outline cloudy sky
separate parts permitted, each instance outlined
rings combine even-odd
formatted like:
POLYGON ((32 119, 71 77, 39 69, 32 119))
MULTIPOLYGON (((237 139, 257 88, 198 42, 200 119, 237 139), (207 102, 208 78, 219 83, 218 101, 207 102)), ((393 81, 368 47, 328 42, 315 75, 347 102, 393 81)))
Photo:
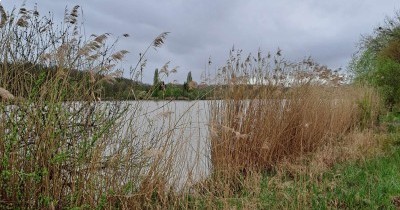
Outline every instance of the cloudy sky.
MULTIPOLYGON (((167 61, 171 61, 170 66, 180 66, 177 73, 166 81, 178 80, 181 84, 185 79, 188 72, 192 71, 194 80, 200 80, 200 76, 205 70, 210 56, 213 62, 212 71, 224 63, 232 46, 242 49, 246 53, 255 53, 260 49, 265 52, 274 52, 278 47, 282 50, 285 57, 291 60, 299 60, 309 56, 320 63, 327 65, 331 68, 346 68, 352 54, 357 50, 356 45, 362 35, 371 34, 374 28, 383 22, 386 16, 393 16, 400 7, 400 0, 240 0, 105 0, 27 0, 28 7, 33 8, 31 5, 37 4, 39 10, 42 14, 50 11, 60 23, 66 7, 71 8, 75 5, 80 5, 83 10, 85 26, 87 34, 109 32, 116 36, 128 33, 130 37, 121 41, 118 46, 131 52, 126 58, 122 67, 127 67, 136 64, 139 52, 143 51, 156 36, 163 32, 170 32, 164 46, 156 51, 152 50, 148 55, 148 64, 144 74, 144 82, 151 82, 155 67, 162 67, 167 61)), ((18 7, 22 4, 23 0, 2 0, 1 4, 10 11, 14 6, 18 7)))

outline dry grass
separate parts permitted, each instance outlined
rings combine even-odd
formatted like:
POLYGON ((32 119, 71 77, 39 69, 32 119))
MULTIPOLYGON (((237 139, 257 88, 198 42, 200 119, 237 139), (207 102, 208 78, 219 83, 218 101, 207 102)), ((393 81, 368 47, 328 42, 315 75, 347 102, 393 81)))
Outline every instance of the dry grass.
POLYGON ((225 168, 230 164, 241 169, 251 169, 264 170, 269 168, 284 158, 289 159, 298 157, 314 151, 321 146, 344 137, 348 132, 360 125, 361 111, 357 103, 365 97, 364 89, 340 88, 332 91, 326 90, 322 87, 314 86, 299 87, 274 98, 275 94, 267 91, 260 93, 266 98, 259 98, 243 100, 226 100, 214 103, 214 120, 211 125, 212 135, 212 148, 213 166, 225 168))
MULTIPOLYGON (((81 35, 81 26, 78 20, 78 7, 74 7, 71 12, 66 12, 64 24, 57 28, 51 18, 39 16, 38 11, 22 8, 18 11, 14 11, 6 17, 2 14, 2 22, 0 30, 0 83, 1 99, 8 98, 12 95, 22 100, 14 101, 0 101, 0 209, 24 209, 105 208, 138 209, 158 207, 171 203, 171 197, 175 192, 172 171, 176 155, 173 151, 179 151, 179 145, 173 142, 173 134, 176 124, 165 119, 159 128, 157 119, 148 120, 140 103, 125 104, 121 102, 99 102, 101 95, 100 85, 104 80, 111 82, 117 73, 115 65, 122 60, 127 51, 123 50, 115 50, 116 42, 109 42, 110 34, 94 35, 86 40, 81 35)), ((149 46, 159 47, 164 41, 166 32, 155 39, 149 46)), ((138 66, 143 67, 145 60, 142 54, 138 66)))
MULTIPOLYGON (((294 160, 284 160, 279 162, 274 169, 274 174, 269 176, 265 176, 262 182, 263 188, 260 197, 262 197, 263 208, 299 209, 320 208, 360 208, 361 204, 353 201, 361 198, 364 200, 371 199, 378 203, 383 201, 378 199, 386 199, 385 195, 377 198, 376 194, 381 195, 380 185, 384 185, 382 180, 394 179, 393 174, 387 175, 386 171, 380 174, 380 170, 386 167, 385 163, 377 161, 381 158, 385 158, 388 153, 387 147, 388 139, 385 135, 369 129, 364 131, 356 130, 351 132, 343 138, 339 140, 319 148, 314 152, 294 160), (376 189, 369 189, 365 191, 361 188, 370 184, 376 189), (370 178, 363 181, 363 177, 369 177, 373 177, 373 183, 370 178), (359 176, 354 176, 354 170, 357 171, 359 176), (357 182, 367 182, 361 184, 357 182)), ((396 187, 392 186, 391 180, 388 189, 389 192, 396 191, 396 187)), ((364 203, 364 208, 374 206, 370 203, 364 203)))
POLYGON ((278 173, 277 178, 281 175, 302 176, 307 176, 313 178, 320 177, 325 172, 331 169, 335 165, 340 163, 358 161, 362 161, 372 156, 382 154, 383 152, 383 141, 379 140, 376 132, 369 130, 358 131, 360 130, 354 130, 347 134, 342 138, 335 141, 328 142, 328 143, 317 148, 314 152, 298 158, 294 160, 284 160, 278 163, 275 168, 278 173))
POLYGON ((14 99, 14 97, 10 92, 5 89, 0 87, 0 98, 3 100, 10 100, 14 99))
POLYGON ((299 164, 312 154, 316 155, 313 161, 315 168, 330 167, 345 155, 349 158, 353 156, 364 156, 366 151, 374 147, 371 133, 364 129, 375 126, 381 108, 379 97, 374 90, 366 87, 357 87, 346 85, 343 76, 313 62, 309 59, 299 63, 291 64, 282 59, 279 51, 273 59, 270 55, 264 58, 259 53, 258 58, 242 60, 239 53, 235 56, 231 56, 226 66, 221 69, 222 81, 226 81, 219 91, 225 99, 211 102, 210 142, 211 152, 212 172, 215 177, 211 182, 218 180, 226 181, 219 188, 230 189, 223 195, 227 196, 236 194, 235 187, 243 187, 241 180, 245 179, 248 175, 268 172, 274 170, 296 168, 300 171, 304 169, 304 164, 299 164))

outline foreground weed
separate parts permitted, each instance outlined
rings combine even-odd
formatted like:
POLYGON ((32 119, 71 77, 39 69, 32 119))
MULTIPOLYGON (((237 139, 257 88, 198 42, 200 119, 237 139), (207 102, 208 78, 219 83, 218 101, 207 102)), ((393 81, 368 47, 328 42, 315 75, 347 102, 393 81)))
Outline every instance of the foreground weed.
MULTIPOLYGON (((102 93, 101 84, 105 82, 112 82, 120 73, 115 67, 128 52, 124 50, 116 50, 116 41, 110 41, 110 33, 85 37, 79 21, 79 5, 65 12, 64 21, 58 28, 51 17, 41 16, 36 9, 21 8, 8 14, 0 4, 1 22, 0 31, 0 209, 76 209, 148 208, 153 206, 164 206, 171 203, 169 195, 173 198, 172 187, 170 180, 174 153, 165 151, 174 151, 174 145, 171 138, 174 124, 163 124, 162 128, 154 128, 151 121, 145 128, 137 121, 142 109, 141 104, 127 104, 121 101, 109 102, 101 102, 102 93), (155 151, 153 155, 148 155, 145 151, 155 151)), ((164 42, 167 33, 163 33, 150 44, 148 49, 160 47, 164 42)), ((145 57, 142 53, 136 69, 144 67, 145 57)))

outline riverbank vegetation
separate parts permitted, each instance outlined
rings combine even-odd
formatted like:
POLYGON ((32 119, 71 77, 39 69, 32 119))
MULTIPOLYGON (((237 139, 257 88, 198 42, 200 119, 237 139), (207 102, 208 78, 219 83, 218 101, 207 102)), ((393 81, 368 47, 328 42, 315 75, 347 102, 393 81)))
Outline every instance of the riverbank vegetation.
MULTIPOLYGON (((64 22, 58 28, 51 18, 40 15, 38 11, 22 8, 8 13, 0 6, 0 80, 1 94, 14 97, 2 97, 0 104, 0 209, 225 209, 236 208, 240 209, 369 208, 395 208, 400 206, 399 134, 398 85, 396 81, 398 56, 397 32, 400 25, 396 21, 389 22, 388 28, 378 27, 377 35, 365 41, 361 53, 355 56, 352 64, 356 82, 352 83, 345 74, 332 70, 309 59, 298 62, 285 60, 280 49, 273 54, 258 52, 246 56, 239 50, 230 50, 226 65, 220 68, 212 85, 199 88, 189 73, 185 84, 163 84, 158 75, 162 72, 175 72, 166 65, 161 71, 155 71, 153 84, 149 85, 122 78, 116 65, 128 51, 118 49, 110 34, 95 35, 83 37, 79 20, 79 6, 66 12, 64 22), (148 114, 141 103, 126 103, 121 100, 146 99, 221 99, 209 101, 208 152, 200 153, 209 163, 209 175, 194 181, 195 165, 177 170, 177 166, 185 165, 188 158, 178 152, 184 150, 186 138, 182 129, 192 124, 179 117, 176 122, 167 117, 173 114, 167 110, 154 117, 148 114), (378 49, 373 44, 377 41, 383 41, 378 49)), ((161 47, 168 33, 162 33, 151 42, 149 47, 161 47)), ((144 53, 131 73, 132 78, 141 71, 145 61, 144 53)), ((121 38, 130 37, 124 33, 121 38)))
MULTIPOLYGON (((160 128, 152 124, 159 119, 138 121, 142 108, 139 103, 125 104, 119 101, 99 103, 102 82, 112 82, 119 73, 115 66, 127 52, 123 50, 115 50, 115 43, 109 34, 93 35, 89 37, 82 37, 79 19, 79 7, 77 6, 66 12, 64 22, 57 26, 50 17, 41 16, 37 10, 22 8, 8 13, 0 6, 1 21, 0 26, 0 86, 14 97, 2 97, 0 105, 0 209, 61 209, 124 208, 127 204, 126 199, 143 207, 149 206, 157 191, 168 192, 166 177, 171 177, 171 162, 178 162, 167 151, 178 151, 172 142, 171 136, 173 125, 165 121, 160 128), (36 73, 37 68, 42 70, 36 73)), ((161 46, 167 34, 162 32, 149 46, 157 48, 161 46)))

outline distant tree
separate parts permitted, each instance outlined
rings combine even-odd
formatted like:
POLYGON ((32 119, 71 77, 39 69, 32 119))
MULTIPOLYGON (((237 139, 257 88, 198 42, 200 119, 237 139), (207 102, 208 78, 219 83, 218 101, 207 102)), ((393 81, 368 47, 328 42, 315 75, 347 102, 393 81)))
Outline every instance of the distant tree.
POLYGON ((192 75, 190 70, 189 73, 188 72, 186 83, 189 84, 192 80, 192 75))
POLYGON ((159 86, 159 90, 165 91, 167 86, 166 85, 164 81, 161 81, 159 86))
POLYGON ((158 68, 156 68, 154 74, 153 80, 153 84, 154 88, 157 88, 160 83, 159 74, 158 68))
POLYGON ((184 82, 184 88, 187 92, 188 91, 191 89, 190 86, 191 88, 190 83, 191 85, 193 78, 192 80, 192 75, 190 70, 187 76, 186 82, 184 82))
POLYGON ((159 73, 158 69, 156 68, 154 73, 153 82, 152 95, 151 93, 152 97, 157 97, 155 98, 159 97, 160 84, 159 73))

